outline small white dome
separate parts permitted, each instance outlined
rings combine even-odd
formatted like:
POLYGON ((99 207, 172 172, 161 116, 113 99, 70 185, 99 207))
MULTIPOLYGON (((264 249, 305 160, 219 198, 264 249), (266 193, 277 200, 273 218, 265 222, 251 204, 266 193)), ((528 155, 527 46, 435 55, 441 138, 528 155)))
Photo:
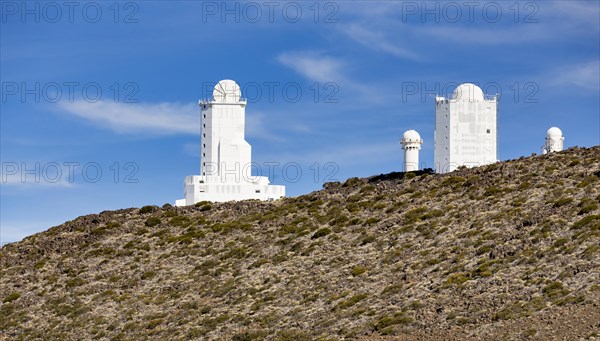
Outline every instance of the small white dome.
POLYGON ((465 83, 458 86, 453 93, 453 99, 463 101, 484 101, 484 94, 481 88, 474 84, 470 83, 465 83))
POLYGON ((551 127, 547 132, 547 137, 558 138, 562 137, 563 135, 562 131, 559 128, 555 127, 551 127))
POLYGON ((403 139, 406 140, 420 140, 421 138, 418 132, 414 130, 407 130, 403 135, 403 139))
POLYGON ((239 102, 241 95, 241 91, 239 85, 233 80, 226 79, 218 82, 215 86, 213 92, 213 99, 217 102, 239 102))

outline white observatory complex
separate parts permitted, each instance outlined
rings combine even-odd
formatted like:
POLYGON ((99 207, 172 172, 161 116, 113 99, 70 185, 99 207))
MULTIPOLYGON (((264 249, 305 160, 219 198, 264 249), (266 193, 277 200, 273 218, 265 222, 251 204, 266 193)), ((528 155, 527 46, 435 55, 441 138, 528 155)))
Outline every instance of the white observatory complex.
POLYGON ((563 150, 563 145, 564 137, 562 132, 559 128, 555 127, 551 127, 547 132, 544 145, 542 148, 542 154, 546 154, 552 152, 558 152, 563 150))
POLYGON ((497 118, 498 96, 485 96, 481 88, 474 84, 466 83, 457 87, 450 98, 436 96, 435 101, 434 165, 437 173, 451 172, 461 166, 474 167, 497 162, 497 118))
POLYGON ((420 136, 418 132, 414 130, 408 130, 403 134, 403 138, 400 142, 404 151, 404 172, 416 171, 419 170, 419 152, 423 143, 423 141, 420 136))
POLYGON ((201 111, 201 160, 200 175, 187 176, 184 181, 184 199, 176 200, 176 206, 192 205, 201 201, 225 202, 226 201, 251 199, 268 200, 277 199, 285 196, 285 186, 271 185, 267 176, 251 176, 251 147, 245 139, 245 110, 247 102, 241 96, 240 86, 234 81, 230 80, 222 80, 214 88, 212 100, 201 100, 199 104, 201 111))

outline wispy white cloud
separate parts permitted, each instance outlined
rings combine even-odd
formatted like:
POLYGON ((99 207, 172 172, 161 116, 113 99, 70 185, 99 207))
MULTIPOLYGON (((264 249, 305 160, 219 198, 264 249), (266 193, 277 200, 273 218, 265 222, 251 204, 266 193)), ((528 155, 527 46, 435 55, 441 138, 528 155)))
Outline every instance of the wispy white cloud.
POLYGON ((597 60, 583 63, 571 65, 557 70, 554 70, 546 76, 549 84, 554 86, 567 87, 574 86, 583 90, 592 92, 597 95, 600 90, 600 62, 597 60))
POLYGON ((194 104, 168 103, 159 103, 155 104, 145 103, 122 103, 106 101, 100 101, 93 103, 82 101, 75 101, 71 102, 59 102, 60 110, 67 114, 93 123, 101 127, 110 129, 118 133, 174 134, 193 134, 198 135, 200 131, 200 119, 199 110, 194 104))
MULTIPOLYGON (((524 44, 538 42, 571 40, 575 37, 580 38, 582 34, 592 37, 600 32, 600 7, 597 1, 573 0, 569 1, 556 0, 521 4, 519 13, 515 11, 513 2, 499 3, 502 13, 498 22, 491 22, 480 6, 475 10, 474 23, 468 22, 468 7, 460 6, 463 20, 458 23, 444 17, 444 10, 439 10, 440 22, 434 24, 432 15, 428 20, 423 19, 423 7, 419 8, 419 13, 408 15, 411 19, 422 20, 422 25, 410 25, 401 19, 407 16, 407 9, 401 2, 373 1, 361 6, 352 2, 343 8, 344 12, 352 15, 338 26, 344 34, 366 47, 400 57, 412 59, 419 56, 413 50, 413 46, 421 46, 422 42, 449 43, 465 45, 479 44, 491 46, 524 44), (393 32, 395 35, 387 35, 383 32, 393 32)), ((434 5, 425 8, 434 9, 434 5)))
POLYGON ((549 13, 572 27, 577 26, 583 26, 600 31, 600 7, 597 1, 571 1, 555 0, 547 3, 549 13))
MULTIPOLYGON (((87 121, 100 127, 108 129, 121 134, 143 134, 156 135, 181 134, 200 135, 200 109, 193 104, 171 103, 159 103, 155 104, 145 103, 128 103, 104 102, 100 101, 93 103, 82 101, 64 102, 59 104, 62 112, 70 116, 87 121)), ((259 112, 246 112, 246 134, 252 137, 264 139, 282 139, 268 131, 265 115, 259 112)))
POLYGON ((501 45, 512 44, 518 44, 535 41, 548 40, 552 38, 548 33, 546 29, 539 25, 532 24, 528 25, 523 25, 509 28, 500 26, 491 28, 471 27, 462 27, 445 25, 421 28, 418 32, 418 34, 429 39, 461 44, 501 45))
POLYGON ((368 48, 378 51, 390 54, 396 57, 414 60, 420 58, 414 53, 405 47, 401 46, 400 42, 390 42, 383 33, 374 30, 368 29, 364 26, 357 23, 353 23, 351 24, 340 26, 340 32, 347 36, 353 40, 368 48))
POLYGON ((375 102, 379 101, 382 95, 377 91, 363 82, 358 81, 349 76, 349 66, 347 62, 341 58, 331 57, 322 52, 308 51, 302 51, 298 52, 286 52, 279 55, 276 59, 282 64, 290 68, 309 80, 324 83, 331 82, 336 83, 340 91, 352 96, 355 104, 360 100, 368 102, 375 102))
POLYGON ((331 57, 319 52, 311 51, 303 51, 301 52, 289 52, 280 54, 277 58, 278 61, 284 65, 294 70, 306 78, 320 82, 340 82, 346 80, 346 77, 343 70, 345 67, 345 62, 338 58, 331 57))

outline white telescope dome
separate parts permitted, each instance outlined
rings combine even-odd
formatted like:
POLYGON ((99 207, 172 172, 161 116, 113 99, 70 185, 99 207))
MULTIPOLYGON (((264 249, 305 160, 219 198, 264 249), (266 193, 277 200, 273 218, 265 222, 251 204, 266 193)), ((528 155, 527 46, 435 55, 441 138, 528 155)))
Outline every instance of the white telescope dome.
POLYGON ((551 127, 547 132, 547 137, 556 138, 558 138, 562 137, 563 133, 562 132, 559 128, 555 127, 551 127))
POLYGON ((545 144, 542 147, 542 153, 545 154, 552 152, 557 152, 562 151, 564 146, 563 143, 564 139, 562 131, 556 127, 551 127, 547 132, 545 140, 545 144))
POLYGON ((458 86, 453 93, 453 99, 463 101, 468 101, 472 102, 477 101, 484 101, 484 94, 481 88, 474 84, 470 83, 465 83, 458 86))
POLYGON ((414 130, 408 130, 403 134, 403 138, 404 140, 408 140, 417 141, 421 139, 421 138, 418 132, 414 130))
POLYGON ((402 140, 400 142, 404 151, 404 171, 406 172, 419 170, 419 151, 423 142, 418 132, 414 130, 408 130, 404 132, 402 140))

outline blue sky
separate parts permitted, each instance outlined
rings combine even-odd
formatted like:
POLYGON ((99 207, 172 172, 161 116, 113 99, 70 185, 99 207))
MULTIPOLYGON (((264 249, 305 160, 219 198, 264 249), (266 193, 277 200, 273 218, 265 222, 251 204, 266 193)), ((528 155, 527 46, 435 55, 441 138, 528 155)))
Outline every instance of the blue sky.
POLYGON ((182 198, 182 178, 199 172, 199 99, 208 97, 213 84, 222 79, 235 79, 249 101, 247 109, 247 139, 253 147, 253 157, 266 176, 268 164, 275 164, 271 182, 286 185, 289 197, 320 189, 323 182, 401 170, 402 151, 398 142, 405 129, 417 129, 425 141, 420 157, 427 167, 433 167, 434 94, 446 95, 459 83, 472 82, 480 85, 488 94, 502 93, 499 118, 500 159, 504 160, 539 153, 547 128, 557 126, 564 130, 566 147, 600 145, 600 6, 598 1, 480 2, 389 1, 299 2, 142 1, 136 2, 26 2, 0 1, 1 155, 2 164, 0 242, 12 242, 81 215, 150 204, 161 205, 182 198))

